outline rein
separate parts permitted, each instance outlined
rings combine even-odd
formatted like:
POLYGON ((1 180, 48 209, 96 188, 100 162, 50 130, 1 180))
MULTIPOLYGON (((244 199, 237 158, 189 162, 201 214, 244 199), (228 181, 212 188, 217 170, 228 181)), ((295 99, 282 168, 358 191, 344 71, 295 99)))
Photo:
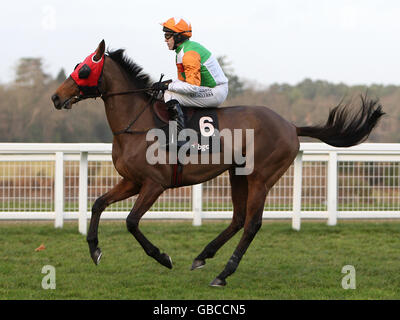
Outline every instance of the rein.
MULTIPOLYGON (((147 107, 152 105, 155 95, 152 95, 149 101, 148 102, 135 118, 130 122, 128 126, 124 129, 113 133, 114 136, 122 134, 129 134, 144 133, 148 131, 149 130, 139 131, 131 131, 130 129, 133 125, 139 118, 142 114, 147 108, 147 107)), ((131 90, 136 92, 130 92, 116 93, 111 94, 113 95, 124 94, 137 93, 135 90, 131 90)), ((143 89, 139 92, 145 91, 147 89, 143 89)))
POLYGON ((105 93, 101 94, 100 98, 107 98, 113 96, 119 95, 134 94, 143 92, 154 91, 154 89, 150 88, 145 88, 143 89, 139 89, 126 91, 118 92, 105 93))
MULTIPOLYGON (((148 131, 149 130, 139 131, 131 131, 130 129, 133 125, 139 118, 146 109, 147 107, 152 105, 155 98, 158 94, 159 91, 152 88, 143 88, 145 89, 140 89, 124 91, 120 92, 114 92, 101 94, 101 98, 106 98, 112 96, 130 94, 135 94, 143 92, 153 91, 153 94, 152 94, 150 99, 143 109, 139 112, 139 113, 129 124, 125 129, 116 132, 112 132, 114 136, 122 134, 131 134, 144 133, 148 131)), ((161 74, 159 81, 160 84, 164 76, 164 74, 161 74)))
POLYGON ((154 92, 150 99, 145 106, 136 117, 135 119, 130 122, 128 126, 124 129, 116 132, 113 132, 113 135, 128 134, 144 133, 148 131, 149 130, 139 131, 131 131, 129 130, 138 119, 148 106, 151 106, 152 103, 155 98, 156 94, 155 90, 152 88, 143 88, 145 89, 140 89, 125 91, 118 92, 104 93, 100 94, 100 96, 96 95, 83 95, 75 96, 72 98, 77 100, 75 101, 77 102, 90 98, 106 98, 119 95, 136 94, 144 92, 152 91, 154 92))

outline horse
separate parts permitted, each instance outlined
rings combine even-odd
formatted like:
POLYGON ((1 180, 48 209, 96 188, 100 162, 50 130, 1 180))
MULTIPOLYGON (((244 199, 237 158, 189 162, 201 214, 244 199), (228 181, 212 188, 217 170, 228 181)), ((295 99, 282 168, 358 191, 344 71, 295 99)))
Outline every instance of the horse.
MULTIPOLYGON (((105 43, 102 39, 95 51, 76 67, 74 71, 58 88, 51 98, 56 109, 69 109, 76 103, 83 99, 101 97, 104 103, 106 116, 110 128, 114 135, 112 145, 112 160, 116 170, 122 178, 113 188, 96 199, 92 207, 87 241, 91 258, 97 266, 103 253, 98 246, 98 227, 102 212, 111 204, 139 194, 126 220, 126 228, 140 244, 147 255, 153 258, 167 268, 172 269, 172 261, 169 255, 160 251, 140 230, 139 223, 142 217, 166 189, 202 183, 216 177, 224 172, 229 171, 233 209, 232 219, 229 225, 194 258, 191 270, 199 269, 206 264, 206 259, 213 258, 218 250, 243 227, 243 233, 233 253, 224 268, 209 285, 214 286, 226 286, 226 278, 235 272, 243 256, 262 225, 262 216, 267 193, 287 170, 294 160, 299 150, 299 136, 305 136, 317 139, 336 147, 350 147, 365 141, 384 113, 378 99, 372 99, 362 95, 360 106, 353 113, 351 104, 340 103, 330 111, 326 123, 321 125, 298 127, 265 106, 233 106, 214 109, 217 114, 220 130, 252 129, 254 133, 253 154, 253 168, 250 174, 237 174, 236 169, 242 165, 235 162, 203 164, 186 163, 178 186, 171 181, 177 167, 170 164, 149 164, 145 156, 149 144, 144 135, 155 126, 154 113, 157 106, 165 107, 163 100, 154 97, 150 76, 143 72, 142 68, 125 55, 124 50, 105 51, 105 43)), ((246 147, 243 143, 242 154, 246 154, 246 147)))

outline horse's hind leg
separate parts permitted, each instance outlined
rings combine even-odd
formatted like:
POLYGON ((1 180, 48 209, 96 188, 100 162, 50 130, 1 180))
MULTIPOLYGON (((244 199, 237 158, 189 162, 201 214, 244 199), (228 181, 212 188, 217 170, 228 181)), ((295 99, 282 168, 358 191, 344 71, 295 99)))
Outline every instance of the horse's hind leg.
POLYGON ((260 165, 262 169, 259 171, 254 170, 252 174, 247 176, 248 188, 248 193, 246 209, 246 216, 243 234, 233 254, 222 272, 211 282, 210 286, 224 286, 226 283, 225 279, 235 272, 242 258, 256 234, 261 227, 265 201, 267 193, 285 172, 293 161, 297 151, 296 146, 290 147, 286 149, 282 148, 272 153, 269 158, 264 161, 264 164, 260 165))
POLYGON ((203 251, 194 259, 191 269, 192 270, 203 267, 205 264, 205 259, 213 258, 217 251, 243 227, 245 221, 247 197, 247 176, 241 175, 235 175, 235 169, 231 169, 229 172, 231 187, 231 194, 233 206, 233 217, 230 225, 205 247, 203 251))
POLYGON ((244 232, 233 254, 222 272, 211 282, 210 286, 222 286, 226 285, 225 279, 229 276, 234 273, 239 264, 240 261, 262 224, 262 216, 264 208, 265 199, 268 191, 264 181, 260 181, 256 183, 251 183, 249 181, 246 213, 246 217, 244 225, 244 232))
POLYGON ((89 247, 90 254, 93 261, 96 265, 99 263, 102 254, 100 248, 98 248, 98 229, 101 213, 111 204, 123 200, 132 196, 139 192, 139 186, 133 182, 125 179, 122 179, 116 186, 106 193, 98 198, 95 202, 92 208, 92 212, 87 238, 87 240, 89 247))
POLYGON ((135 238, 140 244, 143 248, 147 255, 152 257, 161 264, 171 269, 172 267, 172 263, 171 259, 167 254, 163 253, 146 238, 139 229, 139 222, 141 218, 150 208, 157 199, 162 193, 165 189, 160 185, 155 183, 148 179, 143 185, 139 193, 139 195, 132 210, 131 211, 126 220, 127 229, 135 238))

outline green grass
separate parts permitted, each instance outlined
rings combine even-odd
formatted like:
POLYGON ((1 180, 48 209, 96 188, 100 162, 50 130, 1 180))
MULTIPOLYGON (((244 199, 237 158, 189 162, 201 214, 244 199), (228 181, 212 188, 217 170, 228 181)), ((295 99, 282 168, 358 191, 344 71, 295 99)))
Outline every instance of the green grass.
POLYGON ((100 265, 96 267, 90 259, 85 237, 77 233, 77 223, 66 223, 63 229, 55 229, 52 223, 16 223, 0 222, 0 299, 237 299, 400 299, 400 222, 339 222, 338 226, 328 227, 325 223, 303 222, 301 232, 292 231, 290 221, 278 222, 264 221, 263 225, 244 257, 235 274, 227 279, 228 285, 223 288, 208 287, 209 282, 221 272, 238 242, 242 232, 239 233, 220 250, 213 259, 209 259, 203 269, 190 271, 192 260, 203 248, 210 241, 227 226, 228 222, 204 222, 201 227, 193 227, 190 222, 165 222, 143 221, 140 226, 144 234, 163 251, 171 256, 175 267, 171 270, 165 268, 146 255, 134 238, 127 231, 124 222, 111 222, 101 221, 98 238, 104 255, 100 265), (40 287, 43 276, 41 272, 43 265, 53 265, 56 269, 56 290, 45 290, 40 287), (345 265, 354 265, 356 272, 356 290, 344 290, 341 286, 342 279, 345 275, 340 272, 345 265), (33 251, 43 242, 47 249, 39 252, 33 251))

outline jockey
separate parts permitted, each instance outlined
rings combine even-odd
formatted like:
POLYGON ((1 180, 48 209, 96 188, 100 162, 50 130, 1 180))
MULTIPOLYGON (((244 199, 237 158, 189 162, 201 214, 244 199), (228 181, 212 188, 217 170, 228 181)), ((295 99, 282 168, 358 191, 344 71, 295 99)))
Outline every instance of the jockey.
POLYGON ((168 111, 173 121, 177 121, 178 132, 185 127, 183 114, 181 106, 204 107, 217 107, 224 102, 228 94, 228 80, 218 62, 216 58, 205 48, 201 44, 188 40, 192 35, 192 29, 189 21, 179 18, 171 18, 162 23, 165 40, 168 46, 169 50, 175 50, 176 54, 176 62, 178 74, 178 79, 153 84, 153 88, 159 90, 166 90, 164 94, 164 100, 167 104, 168 111))

